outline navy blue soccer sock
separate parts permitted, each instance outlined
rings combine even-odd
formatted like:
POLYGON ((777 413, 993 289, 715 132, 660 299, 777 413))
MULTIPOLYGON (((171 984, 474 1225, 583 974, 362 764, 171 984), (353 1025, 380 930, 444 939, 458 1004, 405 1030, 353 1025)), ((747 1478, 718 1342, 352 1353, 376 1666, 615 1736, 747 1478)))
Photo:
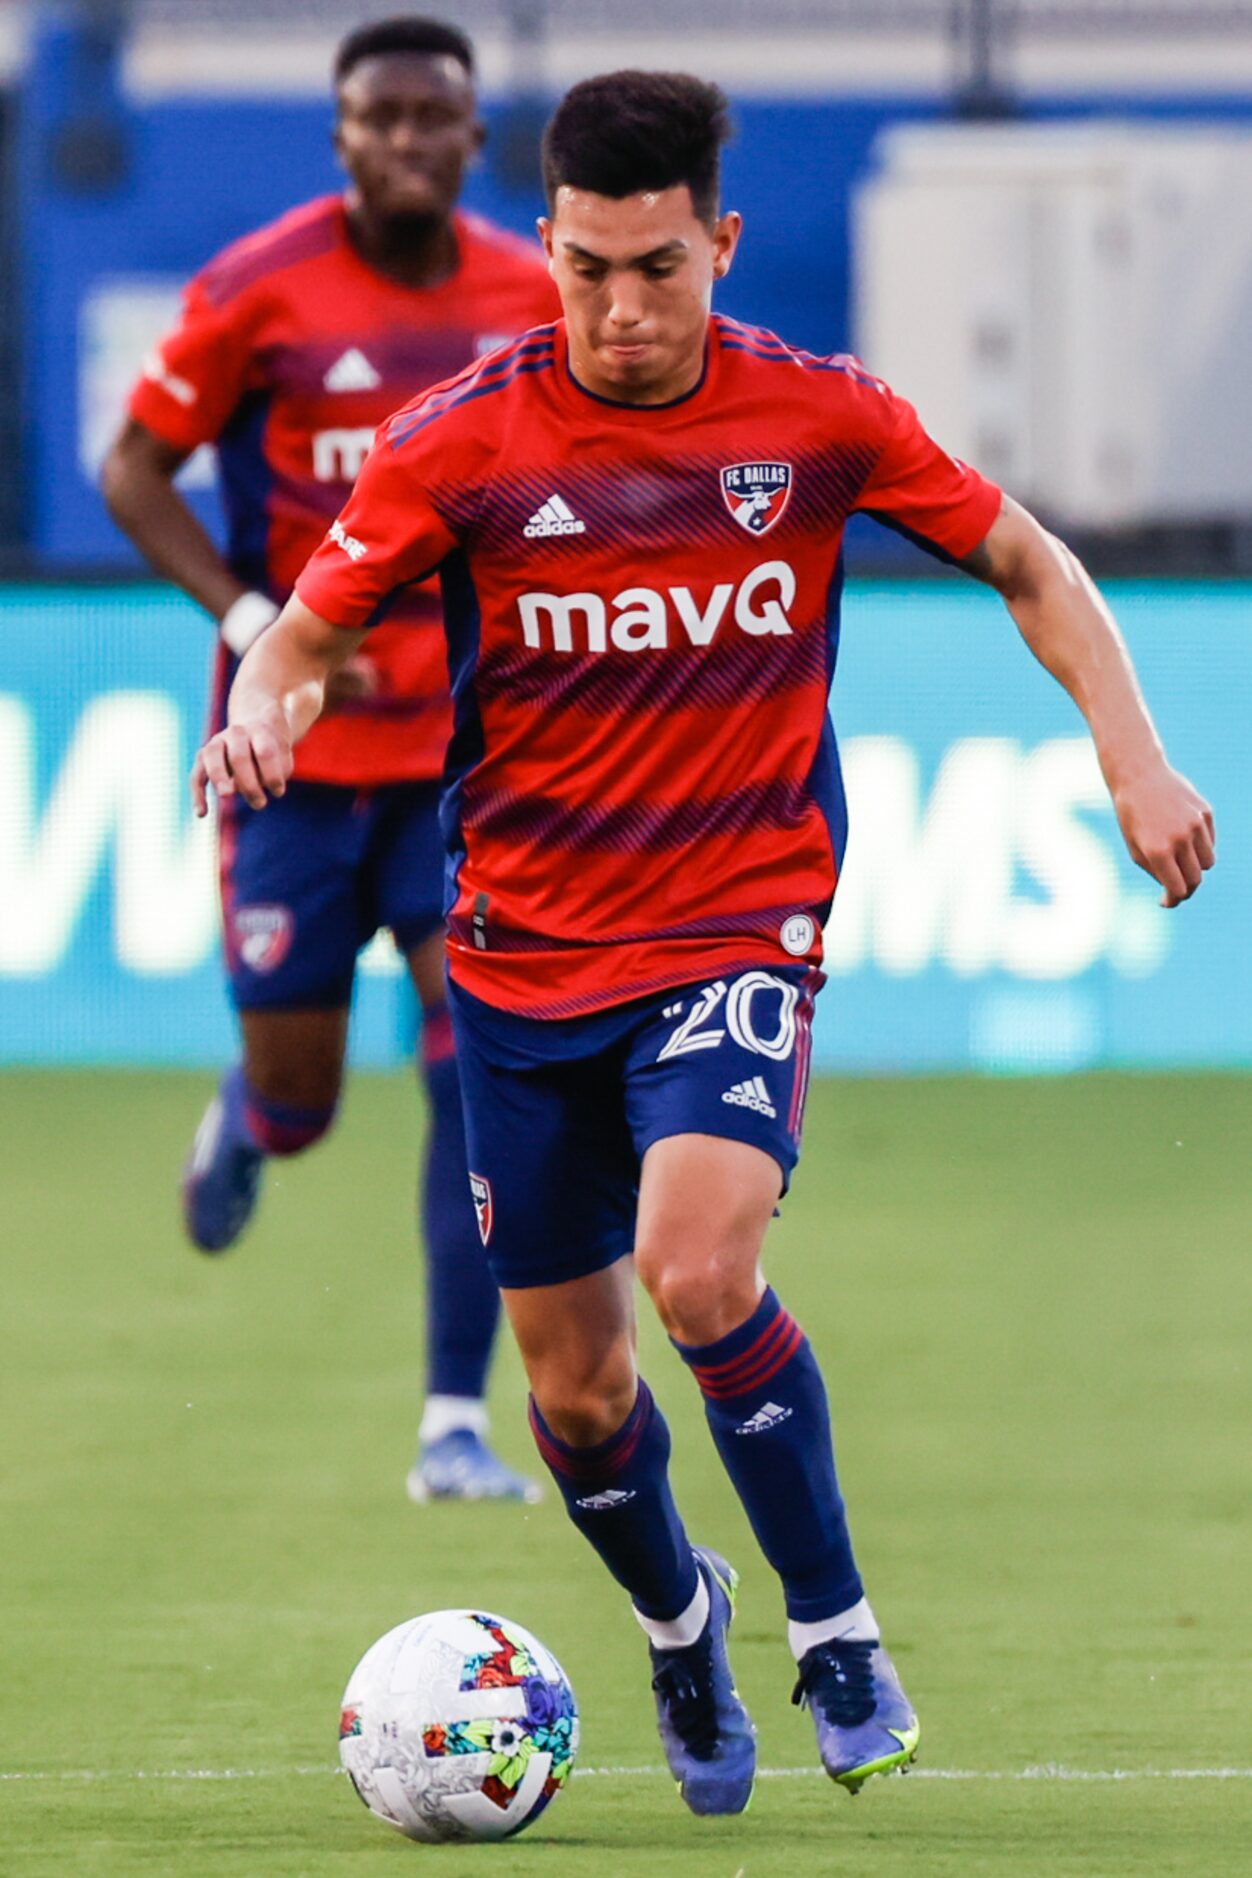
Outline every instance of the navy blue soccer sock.
POLYGON ((467 1154, 459 1081, 447 1008, 441 1004, 425 1012, 422 1033, 421 1068, 431 1107, 421 1197, 421 1214, 426 1256, 428 1394, 480 1399, 485 1395, 487 1373, 499 1314, 499 1293, 486 1259, 468 1183, 467 1154))
POLYGON ((319 1108, 307 1108, 279 1102, 263 1095, 252 1085, 243 1066, 239 1063, 229 1072, 222 1085, 228 1113, 237 1105, 246 1131, 254 1146, 267 1156, 284 1157, 302 1152, 325 1134, 334 1120, 337 1104, 319 1108))
POLYGON ((828 1404, 822 1377, 808 1340, 769 1288, 746 1323, 713 1344, 700 1347, 674 1345, 699 1381, 714 1442, 764 1553, 782 1580, 789 1619, 815 1623, 852 1608, 864 1593, 854 1560, 835 1469, 828 1404))
POLYGON ((563 1497, 570 1517, 644 1617, 668 1622, 687 1610, 697 1593, 698 1576, 692 1551, 670 1490, 667 1470, 671 1444, 668 1427, 646 1384, 640 1380, 634 1408, 622 1427, 607 1440, 593 1447, 574 1448, 559 1440, 546 1425, 532 1397, 529 1417, 537 1446, 563 1497))

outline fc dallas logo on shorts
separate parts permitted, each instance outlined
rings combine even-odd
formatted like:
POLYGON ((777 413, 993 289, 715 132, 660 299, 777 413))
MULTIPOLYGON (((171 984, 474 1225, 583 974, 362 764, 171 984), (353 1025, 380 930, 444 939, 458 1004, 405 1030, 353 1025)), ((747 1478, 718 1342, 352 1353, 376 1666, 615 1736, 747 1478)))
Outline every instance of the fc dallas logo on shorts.
POLYGON ((733 518, 752 536, 761 536, 776 524, 786 509, 792 486, 791 464, 783 462, 736 463, 720 471, 720 483, 723 499, 733 518))
POLYGON ((240 907, 233 916, 235 943, 241 960, 251 970, 260 974, 272 972, 282 963, 290 950, 294 929, 294 918, 289 908, 276 904, 240 907))
POLYGON ((469 1180, 481 1240, 485 1247, 489 1241, 493 1223, 493 1201, 490 1182, 485 1178, 470 1171, 469 1180))

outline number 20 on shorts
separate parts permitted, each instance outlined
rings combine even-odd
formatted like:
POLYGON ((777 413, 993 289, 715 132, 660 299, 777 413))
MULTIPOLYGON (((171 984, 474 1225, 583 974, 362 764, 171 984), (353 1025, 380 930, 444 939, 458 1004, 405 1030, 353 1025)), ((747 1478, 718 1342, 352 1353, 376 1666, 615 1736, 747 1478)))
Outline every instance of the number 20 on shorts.
POLYGON ((658 1053, 657 1062, 720 1046, 728 1032, 735 1043, 752 1053, 783 1062, 793 1053, 797 1031, 796 1015, 799 993, 795 985, 764 970, 747 971, 729 983, 721 979, 705 987, 658 1053), (775 1026, 773 1034, 763 1035, 757 1023, 766 1024, 765 1011, 757 1009, 765 995, 778 1000, 776 1012, 771 1013, 775 1026))

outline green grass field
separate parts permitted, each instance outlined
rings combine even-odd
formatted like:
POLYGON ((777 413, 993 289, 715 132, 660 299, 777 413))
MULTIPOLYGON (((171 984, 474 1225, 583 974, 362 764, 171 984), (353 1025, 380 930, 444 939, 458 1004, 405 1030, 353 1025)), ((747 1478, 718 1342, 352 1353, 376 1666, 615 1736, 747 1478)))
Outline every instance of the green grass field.
MULTIPOLYGON (((792 1708, 780 1600, 714 1459, 693 1387, 654 1326, 644 1329, 645 1366, 676 1432, 675 1482, 693 1534, 725 1548, 744 1574, 735 1660, 770 1772, 742 1820, 692 1820, 659 1770, 642 1640, 625 1606, 550 1499, 539 1509, 409 1506, 402 1491, 415 1425, 420 1283, 408 1227, 417 1122, 403 1079, 357 1079, 336 1138, 303 1162, 272 1170, 260 1221, 244 1247, 215 1263, 181 1244, 173 1195, 177 1171, 208 1083, 177 1076, 13 1074, 0 1079, 3 1457, 0 1497, 0 1869, 7 1878, 277 1878, 400 1871, 756 1878, 809 1871, 932 1878, 1246 1873, 1252 1866, 1248 1476, 1252 1332, 1252 1078, 818 1083, 812 1096, 805 1163, 770 1248, 770 1276, 814 1337, 832 1388, 844 1484, 870 1589, 924 1723, 918 1775, 873 1783, 855 1803, 814 1773, 809 1721, 792 1708), (334 1768, 338 1696, 357 1655, 386 1627, 425 1608, 478 1601, 535 1628, 563 1659, 581 1699, 584 1773, 529 1837, 495 1848, 417 1848, 368 1817, 334 1768)), ((504 1350, 494 1382, 499 1445, 530 1466, 517 1362, 504 1350)))

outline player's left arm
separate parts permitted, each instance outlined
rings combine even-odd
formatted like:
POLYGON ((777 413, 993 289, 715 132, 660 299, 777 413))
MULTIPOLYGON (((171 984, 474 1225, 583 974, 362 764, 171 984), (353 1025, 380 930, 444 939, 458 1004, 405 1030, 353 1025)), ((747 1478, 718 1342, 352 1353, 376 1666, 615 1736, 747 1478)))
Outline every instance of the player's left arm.
POLYGON ((1170 766, 1138 685, 1131 659, 1114 619, 1092 579, 1072 551, 1008 496, 982 543, 960 561, 968 572, 997 589, 1034 657, 1069 691, 1088 723, 1126 845, 1134 861, 1160 883, 1163 907, 1173 907, 1193 895, 1216 858, 1213 811, 1189 781, 1170 766))

